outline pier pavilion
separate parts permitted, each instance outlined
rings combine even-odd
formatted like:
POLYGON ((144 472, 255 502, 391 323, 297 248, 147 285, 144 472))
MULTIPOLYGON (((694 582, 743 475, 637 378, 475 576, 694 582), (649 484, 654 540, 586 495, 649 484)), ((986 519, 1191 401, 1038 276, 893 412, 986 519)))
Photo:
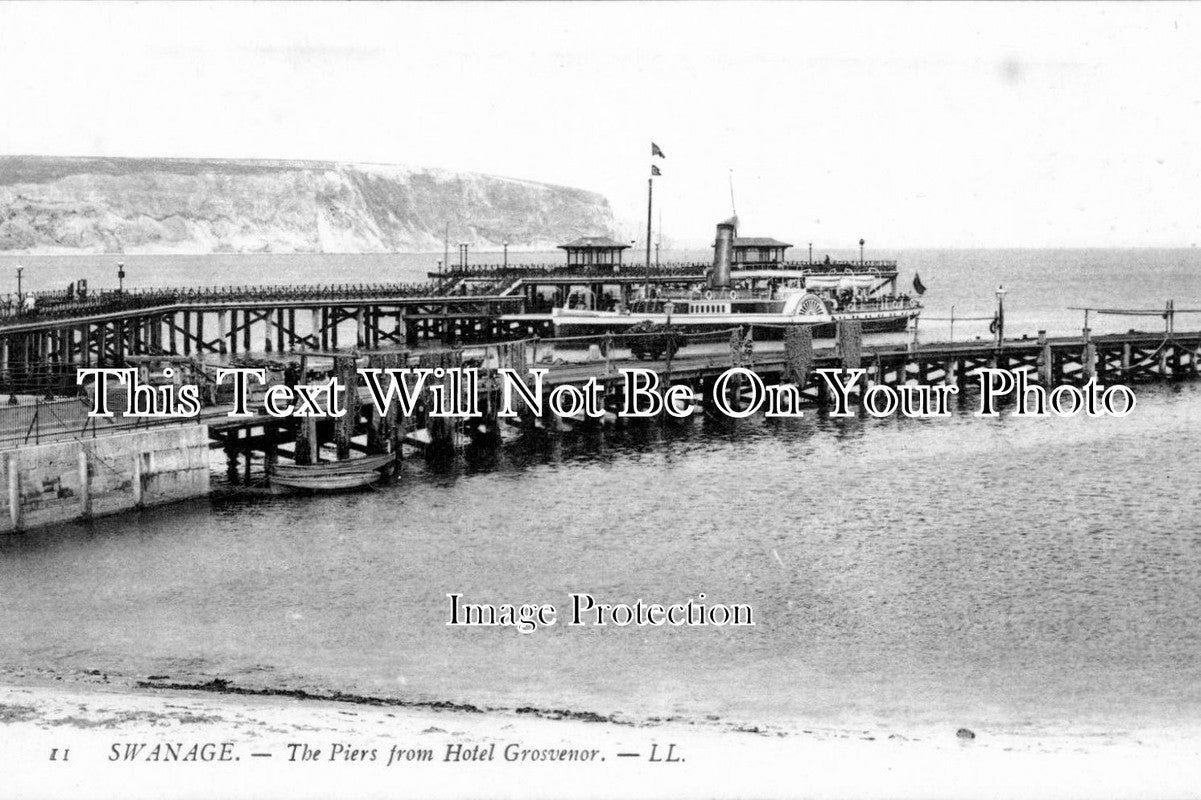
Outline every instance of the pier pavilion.
POLYGON ((582 237, 558 247, 566 251, 567 265, 574 267, 599 267, 610 266, 616 271, 620 269, 624 250, 629 248, 629 244, 624 244, 602 236, 582 237))
POLYGON ((785 262, 785 251, 793 245, 768 237, 737 237, 733 240, 732 249, 732 264, 736 266, 752 266, 770 264, 779 264, 785 262))

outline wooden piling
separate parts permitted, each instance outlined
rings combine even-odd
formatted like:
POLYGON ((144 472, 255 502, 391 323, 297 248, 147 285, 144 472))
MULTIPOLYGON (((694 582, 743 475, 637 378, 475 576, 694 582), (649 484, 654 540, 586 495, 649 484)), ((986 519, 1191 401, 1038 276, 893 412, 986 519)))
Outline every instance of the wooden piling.
POLYGON ((319 450, 317 423, 317 417, 302 417, 300 422, 294 447, 294 463, 298 465, 307 465, 316 463, 319 450))
POLYGON ((1084 383, 1096 377, 1096 346, 1092 341, 1088 341, 1084 346, 1081 357, 1082 361, 1082 376, 1084 383))
POLYGON ((344 397, 345 415, 334 420, 334 441, 337 451, 337 459, 341 461, 350 457, 351 443, 358 417, 358 405, 357 374, 355 368, 355 359, 351 357, 340 357, 334 359, 334 376, 344 389, 344 397))
POLYGON ((229 344, 228 319, 226 310, 219 310, 217 313, 218 337, 218 352, 222 354, 229 352, 229 344))

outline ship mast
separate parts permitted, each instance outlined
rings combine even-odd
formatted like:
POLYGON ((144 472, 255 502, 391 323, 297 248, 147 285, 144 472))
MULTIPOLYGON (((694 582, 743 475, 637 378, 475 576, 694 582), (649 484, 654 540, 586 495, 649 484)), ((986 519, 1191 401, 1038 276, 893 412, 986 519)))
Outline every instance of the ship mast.
POLYGON ((651 266, 652 226, 652 216, 653 184, 654 168, 652 165, 652 174, 648 178, 648 200, 647 223, 646 253, 644 286, 644 299, 648 301, 650 296, 649 289, 651 266))
MULTIPOLYGON (((657 165, 652 163, 650 167, 650 173, 648 177, 648 198, 646 252, 644 287, 644 298, 649 300, 650 295, 649 288, 651 269, 651 251, 653 235, 653 178, 661 173, 657 165)), ((665 155, 660 147, 652 141, 651 146, 651 158, 665 158, 665 155)))
POLYGON ((658 226, 658 234, 655 247, 655 265, 658 269, 660 260, 660 250, 662 242, 662 211, 660 207, 658 226))

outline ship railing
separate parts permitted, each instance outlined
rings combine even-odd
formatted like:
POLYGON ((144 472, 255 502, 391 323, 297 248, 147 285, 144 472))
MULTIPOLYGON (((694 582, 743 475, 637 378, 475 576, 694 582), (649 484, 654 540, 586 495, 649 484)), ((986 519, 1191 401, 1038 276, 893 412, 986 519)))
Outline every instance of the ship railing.
POLYGON ((803 270, 815 274, 821 274, 876 271, 883 272, 896 272, 899 263, 895 260, 865 260, 863 261, 832 261, 828 263, 821 262, 793 261, 778 262, 783 268, 803 270))
POLYGON ((642 264, 594 265, 536 264, 521 264, 509 265, 483 264, 453 267, 449 270, 427 273, 431 279, 444 280, 449 278, 462 279, 513 279, 527 277, 551 277, 568 276, 637 278, 648 274, 652 277, 702 274, 711 266, 698 262, 668 262, 652 266, 649 271, 642 264))
POLYGON ((907 295, 867 300, 856 300, 841 305, 839 311, 899 311, 920 308, 919 304, 907 295))
MULTIPOLYGON (((573 275, 592 277, 607 277, 611 276, 638 277, 642 275, 665 276, 703 274, 713 266, 710 262, 691 261, 687 262, 665 262, 654 265, 648 270, 642 263, 626 263, 614 265, 522 264, 475 264, 428 272, 428 278, 439 281, 454 279, 489 279, 573 275)), ((899 269, 897 260, 840 260, 831 262, 787 261, 735 262, 730 267, 735 270, 774 269, 790 269, 816 274, 875 272, 882 275, 894 273, 899 269)))

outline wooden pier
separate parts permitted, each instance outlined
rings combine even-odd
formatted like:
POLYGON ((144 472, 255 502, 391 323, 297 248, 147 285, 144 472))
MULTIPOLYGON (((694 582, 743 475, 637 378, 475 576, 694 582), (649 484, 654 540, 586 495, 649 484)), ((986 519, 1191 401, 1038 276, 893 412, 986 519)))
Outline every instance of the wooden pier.
MULTIPOLYGON (((753 331, 731 331, 720 344, 697 354, 682 350, 673 358, 651 362, 616 357, 617 347, 610 343, 609 355, 577 363, 536 363, 536 358, 566 344, 549 340, 527 340, 464 348, 411 351, 400 349, 299 355, 304 374, 335 375, 344 383, 354 384, 356 367, 477 367, 481 374, 478 419, 446 419, 430 416, 428 394, 438 382, 430 382, 412 417, 377 416, 363 385, 349 397, 350 413, 340 420, 228 416, 232 406, 226 388, 191 421, 87 421, 79 408, 60 426, 47 414, 33 433, 21 423, 2 426, 11 445, 25 441, 94 436, 163 424, 206 424, 214 447, 224 449, 233 461, 240 456, 272 463, 282 458, 308 464, 324 446, 334 449, 327 457, 344 459, 353 452, 372 454, 420 450, 435 456, 451 455, 467 447, 495 447, 500 441, 498 368, 505 367, 525 375, 532 366, 545 368, 544 391, 563 385, 581 387, 594 380, 602 389, 606 420, 559 418, 548 410, 538 419, 519 405, 520 416, 507 422, 529 432, 563 433, 613 422, 625 402, 623 369, 642 368, 655 374, 661 392, 672 386, 685 386, 702 405, 713 405, 715 380, 734 365, 750 370, 767 385, 794 384, 807 407, 820 408, 832 402, 818 369, 864 369, 863 381, 851 391, 856 396, 871 385, 938 384, 959 386, 963 395, 973 390, 980 369, 997 368, 1026 373, 1029 384, 1047 387, 1084 384, 1094 377, 1101 384, 1135 384, 1196 378, 1201 354, 1201 332, 1168 335, 1147 333, 1007 340, 1003 344, 972 342, 918 346, 864 344, 852 326, 846 325, 833 347, 817 348, 800 328, 769 348, 754 345, 753 331)), ((745 402, 745 391, 735 381, 726 400, 732 408, 745 402)), ((282 373, 273 373, 274 383, 288 380, 282 373)), ((572 341, 574 352, 581 355, 580 342, 572 341)), ((53 417, 65 417, 59 407, 53 417)))
MULTIPOLYGON (((0 314, 0 390, 13 394, 77 398, 76 370, 95 366, 136 366, 149 381, 169 364, 179 381, 204 384, 201 415, 191 420, 88 420, 80 407, 84 401, 20 402, 0 409, 0 445, 10 447, 65 438, 95 437, 163 424, 206 424, 213 447, 225 450, 232 464, 257 458, 268 466, 284 458, 302 465, 323 458, 344 459, 356 451, 372 455, 420 450, 431 456, 450 456, 466 447, 493 448, 501 442, 497 369, 507 367, 525 375, 529 367, 545 367, 545 390, 595 381, 603 395, 605 418, 562 418, 547 411, 540 419, 525 411, 511 423, 528 432, 562 433, 612 422, 625 404, 623 369, 638 367, 654 372, 660 392, 679 386, 703 404, 713 404, 715 380, 734 365, 752 371, 764 385, 792 384, 804 405, 821 408, 831 401, 817 370, 864 370, 852 393, 857 396, 873 385, 942 384, 970 391, 980 370, 994 368, 1025 373, 1029 384, 1045 386, 1171 381, 1197 377, 1201 332, 1176 333, 1174 309, 1130 313, 1163 315, 1164 331, 1093 336, 1086 326, 1081 336, 924 344, 875 344, 865 341, 857 322, 838 323, 834 346, 815 347, 812 327, 790 326, 771 332, 778 341, 765 344, 763 327, 688 336, 690 346, 656 362, 621 357, 623 335, 610 334, 561 340, 535 335, 546 330, 510 324, 532 300, 525 281, 554 281, 557 272, 518 270, 450 273, 429 284, 185 290, 109 293, 48 305, 34 313, 0 314), (267 353, 272 383, 307 383, 335 377, 358 390, 348 393, 349 414, 339 420, 230 416, 229 389, 212 384, 214 364, 267 353), (365 388, 357 384, 356 367, 480 367, 478 419, 445 419, 430 415, 429 390, 410 418, 375 415, 365 388), (571 348, 575 362, 563 363, 552 354, 571 348)), ((747 386, 729 385, 729 406, 744 402, 747 386)), ((663 269, 666 280, 685 268, 663 269)))
POLYGON ((1083 337, 1062 337, 1007 340, 998 346, 992 342, 943 343, 912 347, 901 345, 864 345, 856 335, 842 332, 833 348, 813 349, 812 341, 802 335, 771 352, 736 356, 739 346, 746 353, 746 335, 730 347, 730 354, 675 357, 672 361, 652 364, 635 360, 611 361, 600 367, 594 364, 562 365, 551 368, 546 378, 547 385, 566 383, 582 385, 593 377, 619 393, 621 381, 619 367, 654 368, 664 386, 685 384, 708 398, 713 380, 733 365, 750 369, 767 384, 793 383, 813 407, 828 404, 817 369, 865 369, 864 387, 877 384, 896 386, 912 383, 954 385, 964 392, 977 385, 979 370, 988 368, 1027 373, 1028 383, 1048 388, 1064 384, 1081 385, 1093 378, 1103 384, 1133 384, 1196 378, 1201 350, 1201 332, 1174 334, 1133 333, 1083 337))
MULTIPOLYGON (((0 393, 70 393, 76 367, 119 366, 130 356, 205 356, 321 350, 413 347, 434 341, 449 345, 474 344, 553 335, 550 308, 563 304, 574 289, 587 290, 599 297, 606 287, 627 300, 636 287, 684 280, 703 281, 706 264, 677 264, 619 272, 611 268, 546 265, 480 265, 430 274, 428 282, 344 285, 215 287, 105 291, 85 295, 56 292, 40 293, 33 308, 24 304, 25 297, 9 297, 0 306, 0 393)), ((866 262, 853 266, 875 273, 881 286, 896 286, 896 262, 866 262)), ((849 262, 783 265, 819 275, 837 275, 853 268, 849 262)))
MULTIPOLYGON (((655 418, 629 420, 618 413, 625 405, 626 369, 649 370, 662 393, 675 386, 702 408, 701 419, 724 419, 716 409, 718 379, 733 366, 748 370, 767 386, 792 385, 807 411, 828 407, 833 400, 817 370, 835 370, 841 377, 862 369, 862 380, 853 388, 854 405, 872 385, 926 384, 962 387, 959 396, 970 395, 981 370, 995 368, 1024 373, 1029 383, 1047 388, 1088 383, 1131 385, 1196 378, 1201 354, 1201 332, 1140 333, 935 344, 917 347, 865 344, 855 325, 842 324, 833 347, 814 347, 808 328, 787 329, 783 342, 764 347, 750 330, 731 330, 722 341, 696 341, 672 357, 650 362, 620 357, 614 338, 602 344, 533 339, 457 348, 300 352, 283 356, 301 363, 267 371, 270 383, 321 382, 335 376, 345 385, 357 387, 344 398, 349 413, 339 418, 272 417, 261 411, 262 386, 250 398, 254 416, 235 417, 229 389, 209 392, 198 417, 175 420, 152 420, 123 417, 102 420, 87 417, 88 400, 78 397, 0 406, 0 445, 11 481, 20 463, 47 473, 36 481, 9 485, 14 498, 12 528, 23 527, 23 515, 47 504, 45 490, 69 485, 83 467, 68 463, 62 475, 53 471, 66 462, 45 449, 72 442, 83 453, 106 453, 104 464, 134 464, 134 487, 147 483, 145 468, 158 462, 139 453, 108 452, 102 444, 143 440, 128 434, 201 427, 212 449, 224 451, 230 486, 258 487, 276 465, 341 461, 361 455, 423 456, 435 460, 488 457, 506 441, 500 426, 511 426, 520 438, 603 432, 609 426, 657 424, 655 418), (428 382, 412 415, 401 416, 395 406, 378 415, 367 388, 357 383, 357 368, 477 367, 479 414, 468 419, 431 416, 431 391, 450 388, 444 378, 428 382), (544 397, 556 387, 598 384, 604 412, 601 418, 557 416, 547 405, 539 416, 518 402, 514 419, 499 418, 501 367, 525 376, 533 367, 544 369, 544 397), (552 356, 568 346, 589 360, 564 363, 552 356)), ((746 381, 727 384, 723 398, 725 408, 745 409, 751 394, 746 381)), ((161 359, 180 367, 181 357, 129 357, 142 372, 149 373, 161 359)), ((69 510, 79 506, 85 516, 94 513, 85 496, 77 502, 67 495, 69 510)), ((135 491, 128 502, 140 508, 142 495, 135 491)))
POLYGON ((38 312, 0 316, 0 391, 9 393, 68 392, 74 381, 74 367, 121 366, 129 356, 179 355, 199 357, 253 352, 282 353, 308 349, 377 348, 434 340, 451 343, 491 341, 502 336, 501 316, 522 309, 522 297, 475 294, 437 295, 437 287, 398 285, 369 286, 267 287, 190 290, 155 290, 136 293, 107 293, 87 302, 61 304, 38 312))

